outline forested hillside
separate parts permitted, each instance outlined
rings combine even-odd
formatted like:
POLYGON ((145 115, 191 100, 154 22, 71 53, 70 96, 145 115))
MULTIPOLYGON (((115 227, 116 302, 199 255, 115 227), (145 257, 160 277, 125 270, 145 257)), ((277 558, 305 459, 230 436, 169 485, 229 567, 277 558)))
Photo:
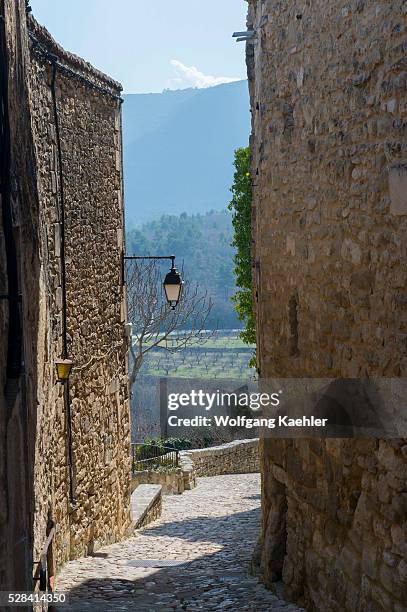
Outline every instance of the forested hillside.
POLYGON ((145 224, 139 229, 130 230, 127 237, 127 254, 158 255, 176 255, 179 269, 183 265, 185 278, 199 284, 203 292, 207 290, 214 303, 210 324, 211 328, 224 329, 240 328, 241 324, 237 318, 231 298, 236 290, 233 272, 233 261, 234 251, 231 246, 232 238, 231 214, 226 211, 213 211, 203 214, 163 215, 160 219, 145 224))

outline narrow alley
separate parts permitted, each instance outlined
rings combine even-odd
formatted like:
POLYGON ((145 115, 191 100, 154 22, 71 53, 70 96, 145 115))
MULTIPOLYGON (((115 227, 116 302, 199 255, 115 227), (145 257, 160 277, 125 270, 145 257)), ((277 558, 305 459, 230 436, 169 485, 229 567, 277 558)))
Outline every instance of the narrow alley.
POLYGON ((261 612, 271 610, 285 612, 300 610, 297 606, 283 601, 267 590, 249 572, 250 561, 259 531, 260 511, 260 474, 243 474, 200 478, 198 487, 179 496, 164 496, 163 501, 163 513, 160 519, 141 530, 130 540, 103 548, 91 556, 68 563, 58 577, 57 591, 66 591, 70 599, 69 609, 74 611, 97 610, 121 611, 134 610, 146 611, 241 610, 261 612), (152 560, 163 567, 147 567, 152 560))

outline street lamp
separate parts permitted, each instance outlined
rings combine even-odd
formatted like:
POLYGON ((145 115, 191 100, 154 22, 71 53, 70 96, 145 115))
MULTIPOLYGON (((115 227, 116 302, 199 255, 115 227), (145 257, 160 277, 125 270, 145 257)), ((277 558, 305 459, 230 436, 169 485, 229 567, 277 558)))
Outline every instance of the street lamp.
POLYGON ((173 262, 170 270, 166 276, 163 285, 167 301, 171 308, 175 310, 180 301, 182 294, 182 289, 184 283, 180 274, 175 267, 175 256, 124 256, 123 260, 162 260, 169 259, 173 262))
POLYGON ((175 267, 174 262, 174 258, 172 258, 172 265, 171 269, 167 274, 163 283, 164 289, 166 295, 167 301, 174 311, 179 302, 182 294, 183 282, 181 276, 175 267))
POLYGON ((55 359, 55 363, 57 374, 57 378, 58 382, 62 383, 66 383, 69 379, 69 378, 73 364, 73 361, 69 359, 55 359))

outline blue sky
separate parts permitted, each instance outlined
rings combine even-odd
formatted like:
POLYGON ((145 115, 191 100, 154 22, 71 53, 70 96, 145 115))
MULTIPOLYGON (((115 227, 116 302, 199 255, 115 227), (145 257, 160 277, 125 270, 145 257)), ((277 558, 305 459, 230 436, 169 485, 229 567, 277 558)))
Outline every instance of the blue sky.
POLYGON ((125 93, 161 92, 164 88, 179 89, 190 87, 205 87, 228 81, 246 78, 244 44, 235 42, 231 37, 234 30, 245 30, 247 3, 242 0, 130 0, 30 0, 34 15, 39 22, 46 27, 62 46, 79 55, 123 84, 125 93))

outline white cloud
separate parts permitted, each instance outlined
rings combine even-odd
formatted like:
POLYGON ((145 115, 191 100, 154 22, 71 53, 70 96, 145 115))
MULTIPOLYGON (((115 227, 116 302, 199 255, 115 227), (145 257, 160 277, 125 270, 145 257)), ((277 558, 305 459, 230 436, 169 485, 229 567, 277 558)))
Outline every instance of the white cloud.
POLYGON ((167 87, 171 89, 196 88, 205 88, 241 80, 241 78, 235 77, 217 77, 210 75, 206 75, 198 70, 195 66, 187 66, 178 60, 172 59, 170 63, 174 70, 174 75, 168 82, 167 87))

